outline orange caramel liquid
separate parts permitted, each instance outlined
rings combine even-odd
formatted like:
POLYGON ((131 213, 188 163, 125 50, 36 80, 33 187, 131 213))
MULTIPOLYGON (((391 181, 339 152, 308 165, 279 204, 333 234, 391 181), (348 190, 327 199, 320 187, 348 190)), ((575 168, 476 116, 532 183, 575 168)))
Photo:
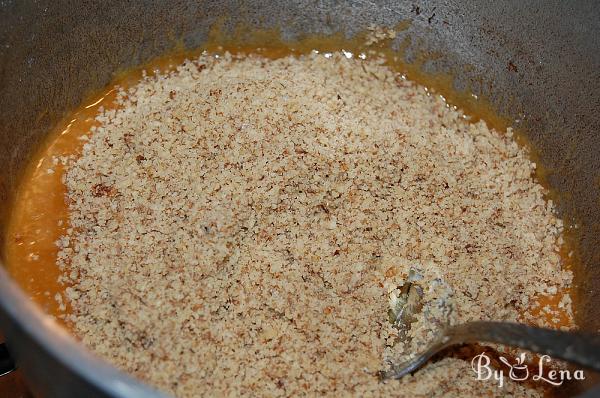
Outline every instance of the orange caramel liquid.
MULTIPOLYGON (((57 316, 69 311, 68 307, 61 309, 55 296, 65 290, 66 286, 58 282, 61 272, 56 263, 58 248, 55 242, 66 233, 69 226, 69 213, 66 198, 66 189, 62 181, 65 168, 57 159, 63 156, 78 156, 81 152, 84 142, 81 137, 90 134, 91 127, 97 124, 95 118, 101 107, 105 109, 117 107, 114 102, 118 86, 127 89, 142 78, 142 69, 150 73, 165 72, 180 64, 185 59, 193 59, 199 52, 180 52, 154 61, 140 68, 123 73, 104 91, 92 97, 72 113, 49 134, 45 142, 32 159, 17 192, 8 225, 4 250, 8 271, 29 296, 49 314, 57 316)), ((482 119, 498 131, 506 130, 507 122, 494 114, 483 101, 477 106, 472 97, 453 93, 446 79, 435 77, 429 78, 410 67, 406 69, 395 63, 394 69, 402 72, 410 79, 419 83, 442 95, 476 121, 482 119)), ((559 326, 573 326, 572 316, 558 306, 563 295, 569 295, 571 291, 562 291, 553 296, 536 298, 531 311, 534 315, 550 320, 557 318, 552 324, 559 326), (550 316, 540 309, 546 306, 557 313, 550 316)), ((243 47, 227 48, 232 53, 257 53, 266 57, 275 58, 307 51, 276 46, 265 49, 243 47)), ((563 266, 570 268, 570 256, 563 255, 563 266)), ((213 52, 222 50, 208 46, 208 50, 213 52)), ((336 48, 353 48, 340 46, 336 48)))

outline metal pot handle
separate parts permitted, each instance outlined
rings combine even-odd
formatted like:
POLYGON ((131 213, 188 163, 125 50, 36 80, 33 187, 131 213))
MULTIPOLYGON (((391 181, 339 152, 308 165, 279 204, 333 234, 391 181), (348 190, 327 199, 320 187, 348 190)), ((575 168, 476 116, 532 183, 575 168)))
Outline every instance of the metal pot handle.
POLYGON ((5 343, 0 343, 0 377, 4 376, 10 373, 16 369, 14 361, 10 355, 5 343))

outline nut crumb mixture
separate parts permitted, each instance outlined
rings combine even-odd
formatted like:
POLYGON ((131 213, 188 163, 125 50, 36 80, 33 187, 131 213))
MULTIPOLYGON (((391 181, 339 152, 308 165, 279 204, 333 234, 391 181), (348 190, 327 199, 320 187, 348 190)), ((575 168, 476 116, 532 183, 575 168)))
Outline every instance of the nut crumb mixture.
MULTIPOLYGON (((175 396, 294 396, 298 395, 359 396, 539 396, 531 386, 509 382, 500 390, 494 382, 477 381, 468 362, 453 358, 441 360, 398 382, 379 383, 373 373, 388 366, 386 361, 411 355, 444 323, 488 319, 546 323, 527 312, 535 297, 563 291, 572 279, 569 272, 561 270, 556 242, 563 227, 531 176, 534 166, 508 133, 500 136, 481 122, 473 124, 438 97, 397 75, 378 61, 314 54, 270 60, 256 56, 202 56, 166 74, 144 77, 138 85, 119 94, 117 110, 102 110, 79 158, 70 160, 65 180, 68 191, 71 230, 57 242, 70 313, 66 317, 86 346, 126 371, 175 396), (420 312, 403 329, 389 320, 410 277, 419 286, 420 312)), ((571 311, 567 295, 561 305, 571 311)))

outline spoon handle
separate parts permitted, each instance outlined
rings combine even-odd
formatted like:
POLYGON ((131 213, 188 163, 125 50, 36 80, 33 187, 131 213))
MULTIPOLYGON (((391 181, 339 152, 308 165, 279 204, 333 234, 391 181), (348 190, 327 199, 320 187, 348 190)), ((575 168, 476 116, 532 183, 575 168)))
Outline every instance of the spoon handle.
POLYGON ((555 359, 561 359, 593 370, 600 371, 600 335, 588 334, 580 332, 569 332, 530 326, 514 323, 486 321, 477 321, 454 326, 446 331, 446 335, 449 339, 448 345, 480 342, 497 343, 520 348, 540 354, 545 354, 555 359))
POLYGON ((407 362, 395 365, 391 370, 378 372, 379 379, 398 379, 419 369, 434 355, 449 346, 468 343, 496 343, 523 349, 540 354, 545 354, 555 359, 561 359, 593 370, 600 371, 600 335, 577 332, 570 332, 524 325, 515 323, 487 321, 474 321, 447 328, 439 337, 428 346, 426 350, 407 362))

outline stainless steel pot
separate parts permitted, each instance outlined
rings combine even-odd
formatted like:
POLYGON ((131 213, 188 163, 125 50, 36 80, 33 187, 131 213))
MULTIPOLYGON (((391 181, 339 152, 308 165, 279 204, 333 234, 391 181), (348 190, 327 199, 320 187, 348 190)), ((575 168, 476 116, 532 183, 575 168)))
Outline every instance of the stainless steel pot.
MULTIPOLYGON (((410 37, 406 55, 409 60, 419 51, 443 55, 423 64, 428 72, 453 73, 457 89, 469 87, 474 93, 488 98, 501 114, 512 118, 537 150, 542 164, 548 171, 548 181, 555 192, 560 216, 578 225, 574 246, 581 257, 581 268, 576 270, 577 320, 584 330, 600 330, 600 53, 600 6, 595 0, 583 1, 538 0, 481 2, 472 0, 422 1, 357 0, 344 2, 336 0, 288 1, 240 0, 210 1, 193 0, 157 1, 5 1, 0 1, 0 224, 5 220, 7 204, 23 167, 36 145, 65 112, 79 104, 85 94, 109 83, 115 71, 140 64, 183 43, 187 48, 202 46, 213 23, 223 22, 225 31, 240 24, 252 28, 278 28, 285 39, 294 39, 302 35, 341 32, 350 36, 371 24, 389 26, 410 20, 409 28, 399 34, 396 44, 410 37)), ((0 328, 19 367, 37 395, 52 397, 146 397, 161 396, 91 356, 33 306, 0 266, 0 328)))

